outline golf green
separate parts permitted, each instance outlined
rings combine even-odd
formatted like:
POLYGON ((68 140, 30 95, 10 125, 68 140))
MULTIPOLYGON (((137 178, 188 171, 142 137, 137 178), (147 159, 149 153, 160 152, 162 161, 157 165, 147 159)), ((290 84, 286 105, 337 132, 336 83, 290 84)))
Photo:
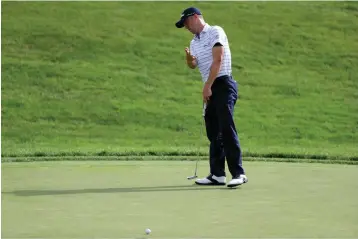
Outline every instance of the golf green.
MULTIPOLYGON (((235 189, 229 189, 224 186, 196 186, 193 181, 189 181, 185 178, 193 174, 195 162, 182 161, 84 161, 79 162, 61 161, 55 162, 2 163, 2 238, 169 238, 246 238, 250 237, 301 238, 351 238, 358 237, 358 166, 328 164, 249 162, 244 164, 250 182, 235 189), (153 230, 149 236, 145 235, 145 228, 153 230)), ((200 160, 198 172, 200 176, 206 176, 208 172, 208 163, 200 160)))

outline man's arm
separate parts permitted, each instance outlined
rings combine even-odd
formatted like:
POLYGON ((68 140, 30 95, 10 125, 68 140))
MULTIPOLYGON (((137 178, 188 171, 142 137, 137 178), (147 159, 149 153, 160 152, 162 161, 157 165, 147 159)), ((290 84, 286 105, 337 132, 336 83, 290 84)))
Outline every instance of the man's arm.
POLYGON ((213 27, 215 28, 211 31, 212 36, 210 40, 210 45, 212 48, 212 53, 213 61, 210 70, 209 76, 207 80, 207 85, 211 87, 215 80, 220 70, 220 69, 224 54, 224 45, 227 41, 227 39, 226 35, 224 31, 221 27, 213 27))
POLYGON ((212 47, 212 63, 210 68, 210 72, 208 78, 205 83, 203 90, 203 98, 204 102, 207 102, 210 98, 212 94, 211 89, 212 86, 220 70, 224 54, 224 46, 227 41, 227 39, 226 35, 224 31, 221 27, 214 27, 214 28, 211 33, 210 42, 210 47, 212 47))
POLYGON ((206 82, 205 83, 203 90, 203 99, 206 104, 212 95, 211 88, 215 80, 217 75, 220 70, 222 60, 224 51, 224 47, 219 43, 218 43, 214 45, 212 49, 213 61, 210 70, 209 76, 206 82))
POLYGON ((213 61, 211 66, 209 76, 206 82, 206 84, 207 84, 211 87, 214 82, 214 81, 220 70, 221 65, 223 58, 224 52, 224 48, 221 43, 217 43, 213 46, 212 51, 213 61))

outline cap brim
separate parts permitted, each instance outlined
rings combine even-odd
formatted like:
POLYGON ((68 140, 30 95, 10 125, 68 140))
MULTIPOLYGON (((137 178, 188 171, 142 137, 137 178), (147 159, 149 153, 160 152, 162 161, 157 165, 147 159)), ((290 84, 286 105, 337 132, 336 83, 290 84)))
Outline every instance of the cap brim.
POLYGON ((184 27, 184 19, 180 19, 177 23, 176 21, 176 24, 175 24, 177 28, 181 28, 184 27))

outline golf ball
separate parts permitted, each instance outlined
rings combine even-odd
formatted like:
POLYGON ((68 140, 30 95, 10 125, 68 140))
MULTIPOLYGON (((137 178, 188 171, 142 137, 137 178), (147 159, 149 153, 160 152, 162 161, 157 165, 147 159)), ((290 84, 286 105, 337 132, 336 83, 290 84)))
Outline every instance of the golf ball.
POLYGON ((147 235, 151 233, 151 231, 148 227, 145 231, 145 232, 147 235))

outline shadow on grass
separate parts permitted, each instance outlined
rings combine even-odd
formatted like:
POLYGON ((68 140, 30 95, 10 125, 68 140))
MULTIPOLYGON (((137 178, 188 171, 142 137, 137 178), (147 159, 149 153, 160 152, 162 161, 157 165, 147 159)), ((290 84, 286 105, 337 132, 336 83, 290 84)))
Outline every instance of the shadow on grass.
POLYGON ((117 188, 105 188, 83 189, 74 189, 52 190, 19 190, 11 192, 2 192, 2 194, 13 194, 17 196, 42 196, 61 195, 77 194, 81 194, 112 193, 125 193, 148 192, 160 192, 193 191, 216 190, 220 190, 224 189, 227 190, 231 190, 225 186, 209 186, 187 185, 180 185, 178 186, 159 186, 139 187, 117 188))

